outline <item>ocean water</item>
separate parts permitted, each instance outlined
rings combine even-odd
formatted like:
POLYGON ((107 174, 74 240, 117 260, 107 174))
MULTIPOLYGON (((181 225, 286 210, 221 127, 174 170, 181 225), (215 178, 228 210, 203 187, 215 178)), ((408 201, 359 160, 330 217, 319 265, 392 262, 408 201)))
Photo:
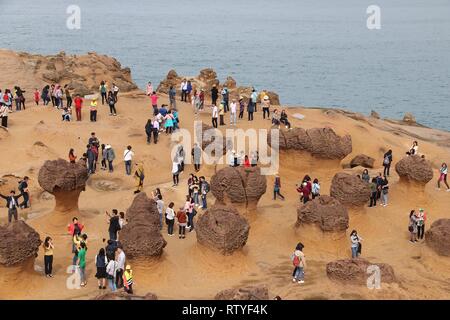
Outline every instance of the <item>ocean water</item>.
POLYGON ((258 0, 193 0, 189 1, 161 0, 94 1, 88 0, 0 0, 0 47, 36 53, 51 54, 61 51, 78 54, 93 51, 114 56, 125 66, 130 67, 135 81, 143 88, 148 80, 156 84, 173 68, 181 75, 197 75, 200 69, 210 66, 216 70, 221 81, 229 74, 241 84, 274 90, 279 93, 282 104, 343 108, 368 114, 374 108, 382 117, 401 118, 405 112, 412 112, 419 122, 429 126, 450 130, 450 0, 444 0, 258 0), (374 4, 381 8, 381 30, 370 30, 366 27, 367 7, 374 4), (67 7, 74 4, 81 8, 81 30, 71 30, 66 27, 67 7))

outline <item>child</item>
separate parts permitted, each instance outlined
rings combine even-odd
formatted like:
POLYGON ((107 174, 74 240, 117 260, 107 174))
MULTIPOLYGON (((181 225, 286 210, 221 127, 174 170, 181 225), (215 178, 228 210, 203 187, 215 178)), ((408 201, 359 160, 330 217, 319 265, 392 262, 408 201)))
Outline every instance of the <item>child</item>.
POLYGON ((133 273, 130 265, 127 265, 124 273, 123 276, 124 290, 129 294, 133 294, 133 290, 132 287, 133 283, 133 279, 132 275, 133 273))

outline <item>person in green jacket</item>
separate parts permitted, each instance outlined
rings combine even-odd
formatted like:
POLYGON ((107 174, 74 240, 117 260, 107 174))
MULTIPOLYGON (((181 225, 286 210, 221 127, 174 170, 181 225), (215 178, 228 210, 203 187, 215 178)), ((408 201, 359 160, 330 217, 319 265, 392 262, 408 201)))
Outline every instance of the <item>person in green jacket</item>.
POLYGON ((80 277, 81 283, 79 284, 83 287, 86 286, 87 282, 86 281, 85 269, 86 265, 86 252, 87 248, 85 243, 83 242, 81 242, 80 247, 80 249, 78 253, 78 260, 77 264, 79 268, 80 272, 80 277))

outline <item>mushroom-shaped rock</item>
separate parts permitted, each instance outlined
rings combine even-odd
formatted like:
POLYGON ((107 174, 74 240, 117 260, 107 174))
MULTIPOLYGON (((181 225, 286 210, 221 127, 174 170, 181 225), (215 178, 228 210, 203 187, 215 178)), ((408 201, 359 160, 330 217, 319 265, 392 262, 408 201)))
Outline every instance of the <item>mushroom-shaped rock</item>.
POLYGON ((251 207, 254 208, 265 192, 267 187, 266 176, 262 175, 259 167, 252 167, 248 168, 242 167, 227 167, 218 171, 211 179, 211 190, 216 199, 223 204, 238 204, 243 205, 247 208, 251 207))
POLYGON ((250 227, 246 219, 233 207, 218 205, 216 204, 201 215, 197 222, 196 231, 197 241, 203 245, 219 251, 225 255, 231 254, 245 245, 247 241, 250 227))
POLYGON ((400 177, 400 181, 413 182, 424 185, 433 179, 433 172, 431 162, 422 157, 418 155, 411 155, 403 158, 403 159, 396 163, 395 167, 396 171, 400 177))
POLYGON ((56 203, 55 207, 55 211, 58 212, 66 213, 74 211, 78 211, 78 201, 80 193, 85 190, 86 183, 88 179, 88 174, 85 166, 79 163, 71 163, 62 159, 56 160, 47 160, 41 168, 38 177, 38 181, 41 187, 46 191, 54 195, 56 203))
POLYGON ((415 116, 411 113, 405 113, 404 117, 403 118, 403 122, 407 123, 408 124, 412 124, 412 125, 416 124, 416 120, 415 116))
POLYGON ((39 234, 32 228, 23 221, 19 220, 4 226, 0 226, 0 265, 8 267, 25 264, 30 261, 34 261, 35 257, 37 257, 41 242, 39 234))
POLYGON ((264 285, 260 286, 250 286, 233 289, 229 289, 221 291, 215 295, 215 300, 269 300, 269 294, 267 286, 264 285))
POLYGON ((165 79, 160 83, 157 89, 157 92, 161 93, 168 94, 169 90, 172 85, 176 89, 178 88, 178 84, 181 83, 182 79, 177 73, 175 70, 170 70, 167 75, 165 79))
POLYGON ((433 222, 429 230, 425 234, 426 244, 434 250, 437 254, 444 256, 450 256, 450 219, 440 219, 434 222, 433 222))
POLYGON ((371 191, 369 185, 365 182, 355 175, 353 175, 341 172, 342 173, 338 173, 333 177, 330 190, 330 195, 338 200, 344 205, 349 206, 361 206, 367 203, 370 197, 371 191))
POLYGON ((332 280, 353 284, 367 284, 368 272, 375 272, 375 269, 371 271, 369 266, 375 265, 380 269, 382 282, 389 283, 396 282, 396 278, 393 269, 390 265, 382 263, 373 263, 361 258, 354 259, 346 259, 329 262, 326 266, 326 272, 328 277, 332 280))
MULTIPOLYGON (((279 129, 279 148, 282 150, 289 150, 306 151, 316 158, 335 160, 333 159, 341 160, 352 152, 352 142, 350 134, 342 137, 338 136, 332 128, 314 128, 306 130, 299 128, 294 128, 291 130, 279 129)), ((268 136, 268 144, 272 146, 271 135, 271 131, 268 136)))
POLYGON ((299 207, 297 211, 297 226, 304 224, 316 224, 324 231, 329 231, 334 232, 345 231, 349 225, 349 218, 347 210, 337 199, 326 195, 321 196, 316 198, 299 207))
POLYGON ((145 193, 140 193, 135 197, 131 206, 127 211, 128 222, 121 231, 120 235, 123 248, 129 258, 145 258, 158 257, 162 254, 163 250, 167 243, 161 235, 159 227, 159 214, 155 200, 149 199, 145 193))
POLYGON ((201 125, 197 124, 195 129, 196 131, 196 135, 201 141, 200 145, 202 149, 206 154, 219 157, 226 154, 227 151, 232 149, 232 142, 230 139, 226 139, 221 132, 217 129, 202 122, 201 125))
POLYGON ((97 296, 91 300, 158 300, 157 296, 156 295, 152 293, 148 293, 144 296, 134 295, 121 291, 122 292, 111 292, 101 295, 97 296))
POLYGON ((350 167, 353 168, 359 166, 366 168, 373 168, 374 166, 375 159, 366 155, 362 154, 359 154, 352 159, 350 163, 350 167))

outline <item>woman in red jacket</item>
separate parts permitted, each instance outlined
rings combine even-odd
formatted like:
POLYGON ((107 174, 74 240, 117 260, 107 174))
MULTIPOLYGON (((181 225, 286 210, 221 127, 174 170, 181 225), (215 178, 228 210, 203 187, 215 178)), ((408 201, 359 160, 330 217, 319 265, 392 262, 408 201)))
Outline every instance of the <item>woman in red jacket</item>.
POLYGON ((185 237, 185 231, 187 223, 187 216, 185 211, 182 207, 179 212, 178 210, 177 217, 177 218, 179 226, 179 237, 180 239, 184 239, 185 237))

